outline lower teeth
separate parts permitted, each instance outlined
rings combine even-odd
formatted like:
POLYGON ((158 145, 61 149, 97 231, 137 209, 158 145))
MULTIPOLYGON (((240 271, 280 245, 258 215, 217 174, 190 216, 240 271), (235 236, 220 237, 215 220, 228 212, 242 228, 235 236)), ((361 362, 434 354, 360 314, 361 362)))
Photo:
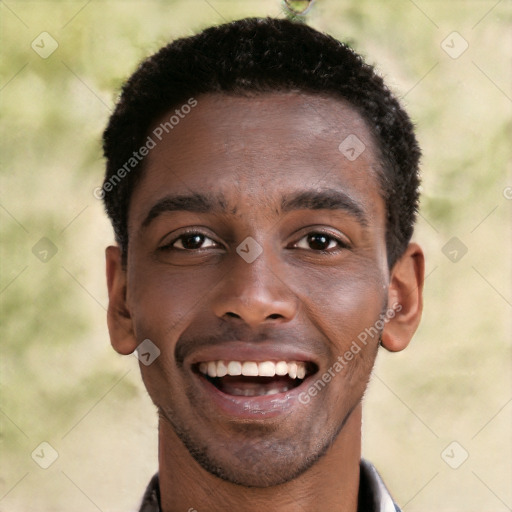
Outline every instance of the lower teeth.
POLYGON ((228 392, 225 390, 222 391, 228 394, 235 396, 250 396, 248 397, 257 396, 262 396, 273 395, 285 392, 289 390, 287 386, 285 389, 281 389, 275 388, 267 389, 267 388, 259 390, 255 389, 232 389, 228 392))
POLYGON ((274 395, 286 392, 301 384, 302 380, 300 379, 296 379, 292 381, 289 379, 280 378, 278 382, 270 382, 263 384, 260 382, 252 382, 248 380, 247 382, 240 382, 239 377, 234 381, 224 378, 211 378, 207 377, 207 379, 221 391, 226 394, 234 396, 243 396, 250 397, 274 395))

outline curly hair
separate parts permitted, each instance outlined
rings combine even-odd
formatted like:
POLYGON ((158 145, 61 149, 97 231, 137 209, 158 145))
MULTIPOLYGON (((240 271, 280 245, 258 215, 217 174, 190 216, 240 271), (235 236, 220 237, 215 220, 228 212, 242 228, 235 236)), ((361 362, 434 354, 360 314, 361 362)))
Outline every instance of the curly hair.
POLYGON ((379 155, 379 177, 381 193, 386 205, 386 245, 390 269, 405 250, 412 236, 419 200, 419 162, 421 154, 410 118, 373 67, 365 63, 361 56, 345 44, 304 24, 283 19, 263 18, 247 18, 207 29, 196 35, 175 40, 145 60, 123 86, 121 95, 103 136, 106 170, 102 193, 106 211, 112 222, 117 242, 126 258, 128 243, 128 212, 132 193, 142 173, 144 159, 133 163, 133 155, 145 142, 152 124, 164 114, 202 94, 211 93, 225 93, 236 95, 296 90, 311 94, 320 94, 343 100, 352 105, 365 121, 373 136, 379 155), (122 173, 123 179, 112 181, 131 158, 133 170, 122 173))

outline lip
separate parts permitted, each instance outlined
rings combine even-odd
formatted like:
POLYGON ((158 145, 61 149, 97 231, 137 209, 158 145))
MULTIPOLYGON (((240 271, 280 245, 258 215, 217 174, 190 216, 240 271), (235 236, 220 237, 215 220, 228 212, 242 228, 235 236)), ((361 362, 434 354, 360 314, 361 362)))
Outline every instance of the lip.
POLYGON ((208 403, 213 404, 216 409, 230 420, 264 420, 291 413, 294 407, 306 407, 299 400, 299 395, 308 388, 310 380, 317 374, 320 367, 317 356, 287 344, 278 344, 274 341, 253 343, 249 342, 233 341, 199 349, 184 359, 184 366, 189 368, 194 378, 202 395, 206 397, 208 403), (229 395, 221 391, 198 372, 197 365, 201 362, 214 361, 218 360, 231 361, 252 361, 256 362, 271 361, 277 362, 283 360, 288 362, 297 361, 312 363, 316 366, 316 371, 305 378, 299 386, 282 393, 250 397, 229 395))
POLYGON ((244 420, 264 420, 290 413, 293 407, 306 407, 299 400, 299 395, 308 388, 310 379, 314 374, 306 377, 300 385, 286 392, 273 395, 267 395, 250 397, 229 395, 219 390, 201 374, 194 372, 194 377, 197 381, 203 394, 206 394, 209 402, 214 404, 219 411, 231 420, 235 419, 244 420))
POLYGON ((257 362, 272 361, 276 362, 283 361, 291 362, 296 361, 309 362, 315 364, 318 369, 320 365, 318 359, 315 355, 299 349, 291 345, 283 344, 278 344, 274 341, 270 342, 265 342, 251 343, 247 342, 233 341, 203 348, 196 351, 184 360, 184 366, 192 366, 201 362, 215 361, 219 360, 230 361, 252 361, 257 362))

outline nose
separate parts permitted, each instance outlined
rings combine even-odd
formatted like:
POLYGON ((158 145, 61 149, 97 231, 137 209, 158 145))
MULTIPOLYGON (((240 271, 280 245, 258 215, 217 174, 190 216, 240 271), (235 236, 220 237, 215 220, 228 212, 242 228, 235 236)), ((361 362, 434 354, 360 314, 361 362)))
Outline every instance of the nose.
POLYGON ((280 323, 288 322, 295 317, 297 310, 297 298, 290 288, 285 284, 285 276, 279 276, 279 267, 264 256, 265 250, 254 262, 248 263, 238 256, 234 254, 234 263, 231 271, 218 288, 218 292, 213 299, 213 309, 216 316, 223 319, 241 321, 252 327, 271 322, 280 323))

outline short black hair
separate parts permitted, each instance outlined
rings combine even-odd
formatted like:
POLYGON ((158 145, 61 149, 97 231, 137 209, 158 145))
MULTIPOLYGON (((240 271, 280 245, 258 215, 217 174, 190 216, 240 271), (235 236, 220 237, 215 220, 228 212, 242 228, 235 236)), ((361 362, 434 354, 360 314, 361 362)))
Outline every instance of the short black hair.
POLYGON ((165 113, 203 94, 212 93, 242 95, 283 91, 296 91, 330 96, 350 103, 366 122, 374 138, 379 157, 379 181, 387 212, 386 233, 387 256, 390 268, 404 252, 411 238, 418 208, 420 178, 418 167, 421 154, 410 118, 373 67, 365 63, 362 57, 347 45, 300 22, 270 18, 246 18, 206 29, 197 35, 175 40, 142 62, 136 71, 123 86, 121 95, 103 136, 103 145, 106 162, 106 172, 101 194, 113 225, 117 241, 126 259, 128 244, 128 211, 133 190, 142 173, 144 161, 133 158, 135 152, 144 145, 151 127, 165 113))

